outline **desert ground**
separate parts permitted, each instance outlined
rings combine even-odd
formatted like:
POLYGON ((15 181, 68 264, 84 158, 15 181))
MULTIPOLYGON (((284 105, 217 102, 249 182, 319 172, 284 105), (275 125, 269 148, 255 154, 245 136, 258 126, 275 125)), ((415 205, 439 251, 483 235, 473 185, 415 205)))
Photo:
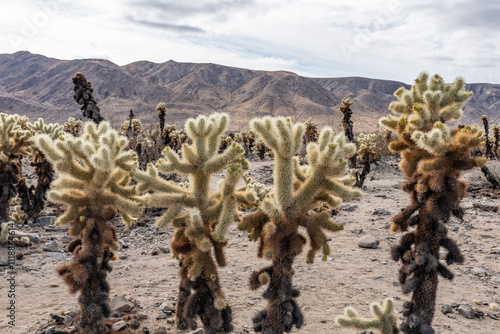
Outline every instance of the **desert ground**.
MULTIPOLYGON (((411 297, 402 293, 397 281, 399 265, 390 258, 390 249, 398 240, 401 234, 389 232, 391 218, 409 203, 409 196, 399 188, 405 179, 397 166, 396 158, 392 157, 379 162, 365 182, 364 198, 342 205, 333 219, 345 227, 344 231, 329 234, 331 254, 326 261, 321 261, 321 253, 312 266, 305 263, 305 253, 296 259, 294 282, 301 292, 298 302, 305 316, 305 324, 299 330, 293 329, 292 333, 340 333, 360 333, 354 329, 343 329, 336 325, 334 318, 342 314, 345 306, 352 306, 365 316, 370 316, 369 305, 372 301, 380 303, 387 297, 393 298, 397 309, 402 311, 402 304, 411 297), (380 241, 378 248, 359 248, 358 241, 363 235, 372 235, 380 241)), ((500 303, 500 226, 499 217, 500 195, 493 192, 479 170, 465 173, 462 178, 470 184, 471 190, 461 204, 467 210, 463 221, 452 218, 448 224, 449 234, 458 243, 466 261, 460 265, 454 264, 449 267, 455 275, 453 282, 440 278, 435 317, 432 325, 438 334, 478 333, 485 334, 500 333, 500 311, 489 308, 491 303, 500 303), (459 304, 470 304, 475 311, 474 319, 467 318, 457 312, 459 304), (441 313, 442 305, 452 305, 452 313, 441 313)), ((139 333, 183 333, 175 329, 169 309, 173 308, 177 296, 178 264, 171 256, 168 249, 172 234, 172 227, 162 232, 155 228, 155 217, 160 213, 150 213, 141 217, 138 224, 128 228, 115 219, 121 247, 108 279, 111 286, 110 299, 123 296, 133 304, 131 311, 116 316, 112 321, 124 320, 129 331, 133 325, 139 333)), ((26 248, 17 247, 16 252, 24 253, 23 259, 16 261, 14 274, 5 266, 0 266, 0 333, 16 334, 31 333, 55 333, 59 330, 67 330, 71 323, 59 324, 49 315, 63 313, 69 316, 77 306, 77 296, 69 294, 65 285, 55 269, 73 257, 64 249, 71 238, 66 235, 67 229, 35 223, 31 225, 16 225, 15 230, 38 234, 41 240, 26 248), (16 312, 15 327, 7 325, 8 277, 16 275, 16 312), (48 243, 56 248, 51 251, 44 250, 48 243)), ((249 241, 244 233, 237 231, 236 224, 230 230, 227 251, 227 266, 219 269, 222 284, 229 304, 233 310, 235 333, 253 333, 251 317, 266 306, 266 301, 260 296, 263 290, 251 291, 248 287, 248 280, 252 271, 264 266, 267 261, 256 258, 257 244, 249 241)), ((251 162, 251 176, 259 182, 272 186, 272 160, 251 162)), ((58 208, 49 205, 45 210, 44 216, 54 217, 58 208)), ((7 248, 0 245, 0 261, 7 261, 7 248)), ((494 170, 500 170, 500 162, 490 161, 487 165, 494 170)))

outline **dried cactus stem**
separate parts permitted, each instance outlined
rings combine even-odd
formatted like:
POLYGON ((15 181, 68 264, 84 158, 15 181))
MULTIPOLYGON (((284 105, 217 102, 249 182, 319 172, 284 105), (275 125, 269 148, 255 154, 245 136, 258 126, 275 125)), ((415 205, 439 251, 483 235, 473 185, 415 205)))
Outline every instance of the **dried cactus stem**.
POLYGON ((356 181, 354 185, 356 187, 362 188, 367 175, 368 175, 371 169, 370 164, 370 155, 366 153, 363 157, 363 167, 361 172, 356 172, 356 181))
MULTIPOLYGON (((343 116, 341 120, 344 130, 345 135, 349 143, 355 143, 354 135, 353 130, 353 123, 351 117, 353 113, 351 108, 350 108, 353 103, 350 98, 341 101, 343 105, 339 107, 339 111, 342 112, 343 116)), ((349 158, 349 168, 356 168, 357 162, 356 164, 357 155, 356 153, 349 158)))
POLYGON ((79 308, 75 319, 77 332, 81 334, 107 333, 103 323, 103 319, 110 316, 109 299, 109 285, 106 280, 107 272, 112 271, 109 262, 111 253, 106 245, 104 247, 102 226, 106 226, 105 222, 96 222, 90 219, 87 224, 90 225, 82 234, 81 239, 81 245, 75 248, 75 260, 58 268, 58 272, 67 282, 72 279, 77 280, 81 279, 79 275, 84 275, 86 279, 78 285, 69 286, 73 293, 80 289, 79 308), (83 269, 84 273, 79 271, 83 269))

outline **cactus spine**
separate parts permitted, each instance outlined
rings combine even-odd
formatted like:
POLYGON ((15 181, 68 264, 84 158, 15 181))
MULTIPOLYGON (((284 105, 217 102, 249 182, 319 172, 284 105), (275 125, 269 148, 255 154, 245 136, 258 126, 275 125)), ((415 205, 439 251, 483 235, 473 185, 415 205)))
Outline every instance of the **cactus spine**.
POLYGON ((225 150, 219 154, 221 136, 227 128, 228 115, 216 113, 209 117, 201 116, 186 121, 185 130, 193 144, 182 144, 182 159, 168 146, 163 152, 164 159, 160 159, 155 167, 150 164, 145 172, 137 172, 134 177, 137 181, 141 191, 152 191, 151 195, 145 195, 148 206, 169 208, 157 221, 158 228, 166 228, 171 222, 175 228, 174 238, 171 244, 173 255, 180 260, 180 282, 176 316, 177 329, 196 328, 196 316, 201 317, 206 333, 231 332, 233 328, 232 323, 232 312, 224 297, 219 281, 216 263, 222 267, 226 264, 224 248, 227 244, 226 235, 230 224, 239 219, 238 204, 251 205, 256 201, 255 195, 242 189, 236 189, 236 184, 242 177, 249 164, 244 160, 242 147, 234 142, 225 150), (187 188, 161 178, 158 172, 165 174, 176 173, 188 175, 189 181, 187 188), (215 192, 210 192, 210 181, 213 174, 220 171, 227 167, 226 178, 220 182, 215 192), (182 212, 185 207, 188 211, 182 212))
POLYGON ((445 224, 452 215, 462 219, 463 211, 459 205, 466 192, 467 184, 458 180, 461 171, 483 166, 487 159, 471 157, 471 151, 480 144, 481 133, 475 128, 466 127, 450 130, 445 123, 449 121, 458 120, 462 117, 464 104, 470 99, 473 93, 465 91, 465 81, 458 77, 453 84, 445 84, 441 76, 435 75, 429 81, 428 73, 421 73, 410 90, 401 87, 394 93, 398 100, 392 103, 389 108, 400 117, 388 116, 380 119, 381 125, 398 134, 399 138, 390 143, 389 148, 401 155, 402 159, 399 165, 408 181, 404 183, 402 188, 411 195, 411 204, 401 213, 393 218, 392 231, 405 231, 410 227, 417 227, 413 232, 408 232, 401 237, 400 244, 392 249, 392 256, 394 260, 402 262, 399 278, 404 293, 413 293, 411 302, 406 302, 404 313, 406 319, 400 328, 403 333, 414 334, 434 333, 431 324, 433 319, 437 292, 438 274, 448 279, 452 279, 453 275, 439 260, 439 249, 443 246, 448 252, 446 259, 447 264, 464 262, 456 243, 448 237, 445 224))
POLYGON ((75 254, 74 260, 61 266, 57 270, 69 287, 71 293, 80 292, 77 328, 78 333, 86 334, 97 333, 104 333, 103 318, 109 316, 109 285, 106 280, 107 272, 111 271, 110 261, 116 258, 114 253, 118 248, 116 233, 113 227, 108 223, 118 212, 126 224, 130 225, 135 221, 132 216, 141 214, 143 205, 137 200, 135 187, 128 186, 130 179, 130 173, 137 167, 137 159, 134 152, 124 150, 128 143, 126 138, 117 134, 105 121, 98 125, 88 122, 85 126, 81 137, 63 136, 54 142, 48 134, 37 135, 35 139, 36 145, 53 165, 55 170, 59 173, 59 178, 53 182, 48 197, 52 202, 68 204, 68 210, 57 220, 56 225, 70 225, 69 234, 74 237, 67 249, 75 254))
POLYGON ((266 117, 262 119, 255 119, 250 123, 253 129, 273 152, 275 157, 274 179, 275 179, 274 191, 266 196, 257 212, 244 217, 238 228, 249 232, 249 238, 260 242, 258 256, 272 260, 272 265, 254 272, 250 279, 250 287, 254 290, 267 283, 268 287, 263 296, 268 300, 267 309, 260 312, 253 319, 255 331, 271 334, 280 334, 284 332, 290 332, 293 326, 300 328, 303 323, 303 316, 295 300, 300 292, 292 286, 293 264, 295 257, 301 253, 307 239, 298 232, 299 227, 305 228, 309 237, 310 248, 307 254, 307 263, 313 263, 316 252, 322 249, 324 261, 330 250, 323 230, 336 231, 344 228, 330 221, 328 212, 311 210, 321 202, 333 208, 338 207, 342 201, 361 198, 361 191, 350 188, 355 178, 344 175, 347 169, 347 162, 345 158, 351 156, 355 150, 354 144, 346 143, 344 135, 337 135, 331 143, 333 135, 330 129, 324 129, 319 136, 318 143, 309 143, 307 147, 307 159, 309 165, 299 166, 298 158, 294 156, 302 145, 305 130, 303 124, 292 124, 290 119, 266 117))

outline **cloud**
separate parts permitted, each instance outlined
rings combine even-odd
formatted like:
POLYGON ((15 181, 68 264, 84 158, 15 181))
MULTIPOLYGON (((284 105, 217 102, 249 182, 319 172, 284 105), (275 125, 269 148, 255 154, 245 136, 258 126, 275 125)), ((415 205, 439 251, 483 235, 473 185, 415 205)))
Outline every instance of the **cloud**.
POLYGON ((178 33, 202 33, 206 32, 203 29, 195 27, 184 25, 179 25, 164 23, 154 22, 143 20, 134 19, 131 15, 125 18, 135 24, 146 26, 148 27, 161 29, 178 33))

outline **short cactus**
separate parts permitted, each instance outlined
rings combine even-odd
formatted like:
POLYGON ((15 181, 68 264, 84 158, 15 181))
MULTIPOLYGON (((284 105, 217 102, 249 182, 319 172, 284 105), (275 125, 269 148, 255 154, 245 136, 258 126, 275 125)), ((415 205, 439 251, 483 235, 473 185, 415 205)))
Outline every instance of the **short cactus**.
POLYGON ((85 126, 81 137, 63 136, 54 141, 48 134, 36 135, 35 142, 38 148, 53 165, 59 176, 53 183, 47 197, 53 202, 67 204, 69 209, 57 220, 56 225, 70 225, 69 234, 75 238, 68 244, 68 251, 75 253, 74 260, 61 266, 57 270, 69 287, 71 294, 80 291, 77 331, 83 334, 104 333, 103 317, 109 317, 109 285, 106 280, 107 272, 111 271, 110 261, 116 258, 114 252, 119 248, 115 230, 108 222, 118 213, 126 224, 130 225, 135 221, 132 216, 142 214, 143 205, 136 196, 135 187, 129 186, 130 174, 137 166, 137 157, 133 151, 124 151, 128 140, 111 128, 107 122, 102 122, 98 125, 88 122, 85 126))
POLYGON ((381 309, 378 304, 374 303, 369 306, 374 317, 370 319, 361 317, 358 314, 354 309, 349 307, 345 309, 345 315, 336 318, 336 323, 343 327, 352 327, 361 330, 374 329, 378 330, 382 334, 394 334, 398 333, 397 326, 397 317, 394 308, 394 303, 392 299, 385 299, 381 309))
POLYGON ((356 183, 355 184, 356 187, 363 187, 366 177, 370 171, 371 168, 370 165, 377 155, 377 134, 363 134, 363 133, 356 137, 357 151, 357 155, 360 159, 363 165, 362 169, 361 171, 355 170, 356 183))
POLYGON ((80 134, 83 128, 83 124, 82 120, 77 120, 70 116, 63 126, 63 130, 66 132, 71 134, 76 137, 80 134))
POLYGON ((232 332, 232 312, 224 297, 219 281, 219 276, 216 263, 222 267, 226 264, 224 248, 227 244, 226 236, 229 226, 235 221, 239 220, 238 205, 251 206, 256 200, 255 195, 249 191, 235 189, 236 185, 243 175, 248 166, 242 155, 243 149, 234 142, 222 153, 218 153, 221 137, 227 127, 228 119, 227 114, 214 114, 209 117, 201 116, 186 121, 185 130, 193 144, 182 144, 182 160, 169 146, 163 151, 164 159, 160 159, 155 167, 150 164, 145 172, 136 171, 134 178, 138 182, 139 190, 151 192, 144 197, 149 206, 169 209, 157 221, 157 228, 165 228, 171 223, 175 228, 174 237, 171 246, 173 255, 180 260, 180 284, 176 315, 177 329, 196 328, 196 317, 199 316, 203 323, 206 333, 232 332), (165 174, 176 173, 188 175, 190 182, 182 186, 177 185, 171 181, 166 181, 159 176, 158 172, 165 174), (227 167, 226 178, 220 182, 215 192, 210 192, 210 181, 213 174, 220 171, 227 167), (187 208, 188 212, 182 212, 183 208, 187 208))
POLYGON ((355 150, 354 144, 346 143, 344 135, 337 135, 331 143, 333 135, 330 129, 324 129, 319 136, 318 143, 309 143, 307 147, 307 159, 310 165, 300 166, 298 158, 294 156, 302 146, 305 129, 303 124, 294 124, 288 119, 266 117, 262 119, 255 119, 250 123, 253 129, 273 151, 275 158, 274 178, 275 182, 274 190, 262 201, 257 212, 244 217, 237 228, 248 232, 251 240, 259 240, 258 256, 272 260, 272 265, 254 272, 250 279, 250 287, 254 290, 263 285, 269 285, 263 296, 268 300, 267 309, 260 312, 253 319, 255 331, 271 334, 279 334, 290 331, 294 326, 300 328, 303 323, 303 316, 295 299, 300 293, 292 285, 293 265, 294 258, 301 253, 307 239, 299 233, 299 227, 305 228, 309 237, 310 248, 307 254, 307 262, 312 263, 318 250, 322 250, 324 261, 331 251, 323 230, 334 231, 344 228, 330 221, 330 214, 325 211, 316 212, 312 210, 322 202, 333 208, 337 207, 344 201, 362 197, 361 191, 351 188, 355 178, 346 175, 347 165, 346 157, 351 156, 355 150))

